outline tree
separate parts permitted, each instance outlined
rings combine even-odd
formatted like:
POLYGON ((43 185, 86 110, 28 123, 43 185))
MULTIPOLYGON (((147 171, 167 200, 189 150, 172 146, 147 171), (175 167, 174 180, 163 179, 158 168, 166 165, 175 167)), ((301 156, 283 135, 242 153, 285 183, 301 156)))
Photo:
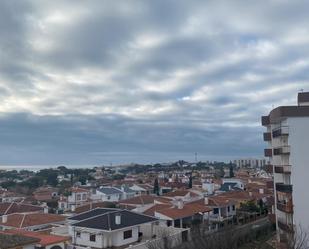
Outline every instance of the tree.
POLYGON ((229 172, 230 178, 233 178, 235 176, 234 173, 233 165, 231 162, 230 165, 229 172))
POLYGON ((159 185, 158 178, 156 178, 154 182, 154 193, 158 195, 160 194, 159 191, 159 185))
POLYGON ((189 182, 188 187, 191 188, 192 188, 193 182, 192 175, 192 171, 189 178, 189 182))

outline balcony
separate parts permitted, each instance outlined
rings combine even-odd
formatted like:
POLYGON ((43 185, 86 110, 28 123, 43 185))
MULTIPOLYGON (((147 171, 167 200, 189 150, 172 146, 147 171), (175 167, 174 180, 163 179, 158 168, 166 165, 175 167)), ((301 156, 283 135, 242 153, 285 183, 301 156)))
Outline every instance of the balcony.
POLYGON ((264 166, 264 169, 267 173, 271 173, 272 175, 273 171, 273 165, 269 164, 264 166))
POLYGON ((283 147, 275 148, 274 147, 273 154, 274 155, 289 155, 290 153, 290 146, 281 146, 283 147))
POLYGON ((288 193, 292 193, 293 190, 292 185, 288 184, 278 183, 276 183, 276 190, 281 192, 288 193))
POLYGON ((274 172, 277 173, 286 174, 290 174, 291 172, 291 165, 281 165, 279 166, 275 166, 274 168, 274 172))
POLYGON ((272 156, 273 152, 272 154, 272 149, 264 149, 264 156, 267 157, 272 157, 272 156))
POLYGON ((266 126, 270 125, 270 120, 269 116, 262 116, 261 118, 262 126, 266 126))
POLYGON ((286 224, 286 222, 281 220, 278 220, 278 227, 282 230, 286 232, 291 233, 293 232, 293 225, 290 224, 286 224))
POLYGON ((292 201, 287 201, 289 202, 277 202, 277 209, 283 212, 288 213, 293 213, 293 206, 292 201))
POLYGON ((272 137, 274 138, 282 136, 288 136, 289 134, 289 127, 287 126, 282 126, 278 128, 277 128, 272 131, 272 137))
POLYGON ((270 132, 267 132, 263 133, 264 142, 265 141, 271 141, 272 139, 271 133, 270 132))

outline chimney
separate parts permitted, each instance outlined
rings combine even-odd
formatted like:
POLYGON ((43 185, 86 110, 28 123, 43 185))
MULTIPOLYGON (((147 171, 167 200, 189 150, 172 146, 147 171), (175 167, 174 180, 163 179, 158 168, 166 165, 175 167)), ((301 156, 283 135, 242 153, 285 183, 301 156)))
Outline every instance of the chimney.
POLYGON ((209 200, 208 197, 205 197, 204 202, 205 205, 208 205, 209 204, 209 200))
POLYGON ((309 104, 309 92, 299 92, 298 95, 298 105, 301 106, 308 106, 309 104))
POLYGON ((252 197, 252 192, 249 192, 249 196, 252 197))
POLYGON ((6 223, 7 221, 7 215, 3 215, 2 218, 2 223, 6 223))
POLYGON ((262 188, 260 188, 259 191, 260 194, 264 194, 264 189, 262 188))
POLYGON ((116 214, 115 217, 115 223, 116 225, 120 225, 121 223, 121 214, 116 214))
POLYGON ((177 202, 177 208, 179 209, 183 209, 184 204, 182 199, 179 199, 177 202))
POLYGON ((44 209, 44 214, 48 214, 49 211, 48 206, 45 206, 44 209))
POLYGON ((231 190, 231 185, 228 185, 228 189, 231 190))
POLYGON ((72 205, 71 207, 71 211, 74 212, 75 212, 76 208, 75 209, 75 205, 72 205))

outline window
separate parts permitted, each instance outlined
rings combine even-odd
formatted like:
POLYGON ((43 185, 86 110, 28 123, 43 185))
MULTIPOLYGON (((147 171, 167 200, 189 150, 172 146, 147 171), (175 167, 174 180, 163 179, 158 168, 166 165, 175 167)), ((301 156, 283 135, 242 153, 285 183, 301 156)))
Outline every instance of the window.
POLYGON ((235 205, 233 205, 232 208, 233 211, 235 211, 235 205))
POLYGON ((110 200, 111 198, 111 196, 107 196, 107 199, 110 200))
POLYGON ((77 200, 81 200, 81 195, 79 194, 76 195, 77 200))
POLYGON ((219 213, 219 209, 218 208, 214 208, 213 211, 214 214, 218 214, 219 213))
POLYGON ((96 235, 94 234, 90 234, 90 241, 95 242, 96 240, 96 235))
POLYGON ((81 234, 78 230, 76 233, 76 237, 81 237, 81 234))
POLYGON ((123 238, 124 236, 124 239, 132 238, 132 230, 126 230, 128 231, 124 231, 123 236, 124 234, 123 238))
POLYGON ((230 206, 228 206, 228 212, 230 212, 230 206))

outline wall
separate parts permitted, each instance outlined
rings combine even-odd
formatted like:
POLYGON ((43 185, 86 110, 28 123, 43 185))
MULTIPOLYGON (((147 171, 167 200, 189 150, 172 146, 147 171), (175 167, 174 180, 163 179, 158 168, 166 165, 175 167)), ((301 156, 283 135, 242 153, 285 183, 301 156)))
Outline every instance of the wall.
POLYGON ((112 240, 113 246, 120 246, 132 243, 137 241, 138 239, 138 227, 134 227, 132 228, 126 229, 119 231, 113 232, 113 235, 112 240), (132 237, 125 240, 124 241, 123 235, 124 231, 128 231, 126 230, 132 230, 132 237))
POLYGON ((289 132, 289 143, 291 147, 290 162, 292 166, 291 178, 291 182, 293 185, 293 194, 294 214, 294 218, 295 224, 301 224, 306 230, 309 226, 309 217, 308 213, 309 209, 309 199, 307 193, 308 189, 309 169, 309 117, 301 117, 299 118, 288 118, 289 132))

